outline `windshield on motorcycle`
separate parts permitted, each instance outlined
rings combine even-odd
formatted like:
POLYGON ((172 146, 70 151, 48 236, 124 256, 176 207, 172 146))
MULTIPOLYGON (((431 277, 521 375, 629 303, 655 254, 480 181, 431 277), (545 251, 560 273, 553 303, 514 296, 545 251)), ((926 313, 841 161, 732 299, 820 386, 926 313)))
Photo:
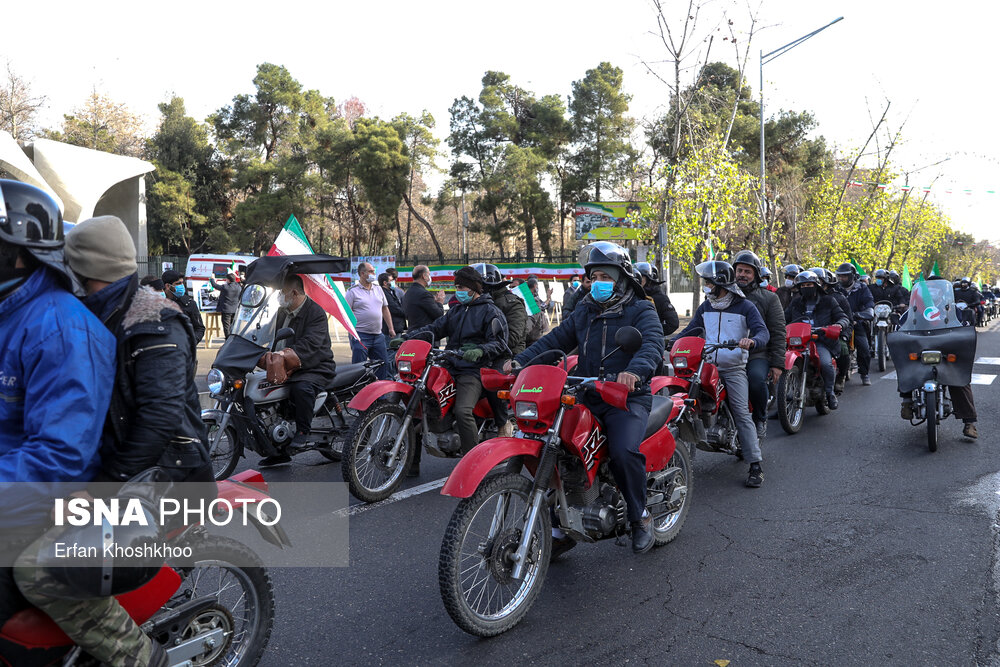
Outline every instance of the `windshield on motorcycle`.
POLYGON ((258 345, 262 347, 270 347, 277 329, 276 316, 279 307, 278 302, 278 295, 280 291, 258 284, 246 285, 241 294, 240 306, 233 323, 232 333, 258 345))
POLYGON ((952 285, 947 280, 919 280, 912 289, 906 317, 899 328, 903 331, 921 331, 962 327, 962 314, 956 307, 952 285))

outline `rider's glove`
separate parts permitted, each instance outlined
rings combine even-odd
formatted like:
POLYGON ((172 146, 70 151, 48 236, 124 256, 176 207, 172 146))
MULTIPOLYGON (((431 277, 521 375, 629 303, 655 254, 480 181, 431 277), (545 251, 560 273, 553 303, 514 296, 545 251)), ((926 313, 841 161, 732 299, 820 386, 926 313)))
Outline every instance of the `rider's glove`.
POLYGON ((461 346, 460 351, 463 352, 463 353, 473 349, 476 349, 477 347, 475 344, 471 343, 465 343, 461 346))
POLYGON ((841 325, 828 325, 830 326, 823 327, 822 330, 827 338, 834 339, 838 338, 841 333, 841 325))
POLYGON ((397 349, 401 346, 405 339, 401 337, 397 337, 390 340, 389 345, 390 349, 397 349))
POLYGON ((478 347, 473 347, 464 351, 462 357, 466 361, 472 362, 474 363, 479 361, 482 357, 484 353, 482 349, 478 347))

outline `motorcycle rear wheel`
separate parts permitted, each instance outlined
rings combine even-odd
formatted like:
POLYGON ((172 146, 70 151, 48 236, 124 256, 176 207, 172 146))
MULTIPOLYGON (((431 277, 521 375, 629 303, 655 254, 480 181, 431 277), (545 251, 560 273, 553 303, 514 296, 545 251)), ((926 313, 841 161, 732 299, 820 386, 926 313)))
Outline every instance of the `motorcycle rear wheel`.
POLYGON ((501 473, 487 477, 472 496, 461 501, 452 516, 443 538, 439 560, 439 586, 444 605, 450 617, 464 631, 480 637, 490 637, 503 633, 518 624, 527 613, 540 592, 549 564, 552 546, 550 512, 545 508, 538 515, 524 579, 519 582, 510 577, 512 566, 509 558, 517 548, 530 500, 532 481, 520 474, 501 473))
POLYGON ((349 484, 351 494, 364 502, 371 503, 386 499, 398 488, 410 466, 414 455, 414 440, 412 430, 403 438, 400 451, 392 468, 385 466, 385 458, 404 420, 405 409, 401 404, 379 401, 374 404, 354 421, 344 444, 341 462, 343 479, 349 484))
POLYGON ((225 479, 232 475, 243 455, 243 445, 231 420, 222 433, 218 433, 219 422, 213 417, 207 417, 205 421, 208 437, 210 459, 212 464, 214 479, 220 481, 225 479))
POLYGON ((797 365, 783 373, 779 379, 776 391, 779 421, 787 434, 795 434, 801 429, 804 413, 804 407, 797 401, 800 393, 801 382, 803 381, 801 367, 797 365))
POLYGON ((656 546, 663 546, 676 538, 684 524, 690 507, 691 498, 694 486, 692 459, 687 443, 677 439, 674 453, 667 466, 680 469, 675 478, 675 484, 686 487, 680 508, 673 512, 653 517, 654 538, 656 546))
POLYGON ((884 332, 880 331, 877 336, 876 340, 878 367, 878 371, 883 372, 886 370, 887 358, 886 337, 884 332))
POLYGON ((937 405, 937 393, 925 392, 925 403, 928 447, 930 452, 936 452, 938 449, 938 432, 937 405))
MULTIPOLYGON (((230 613, 231 635, 224 652, 209 650, 191 662, 196 667, 218 666, 237 667, 251 667, 258 664, 267 646, 272 629, 274 617, 274 592, 270 575, 252 550, 235 540, 215 536, 198 543, 195 553, 198 559, 187 573, 179 589, 160 613, 201 596, 214 594, 218 596, 219 605, 230 613), (239 566, 234 563, 255 563, 252 567, 239 566)), ((206 619, 199 615, 199 622, 204 623, 206 619)))

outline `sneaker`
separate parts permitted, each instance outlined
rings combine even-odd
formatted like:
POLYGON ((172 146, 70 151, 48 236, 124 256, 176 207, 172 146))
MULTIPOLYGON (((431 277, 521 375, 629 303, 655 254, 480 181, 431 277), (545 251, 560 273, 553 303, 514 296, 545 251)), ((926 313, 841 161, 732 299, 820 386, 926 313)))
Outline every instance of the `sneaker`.
POLYGON ((831 410, 835 410, 839 408, 839 403, 837 397, 835 393, 828 393, 827 396, 827 400, 828 406, 831 410))
POLYGON ((755 462, 750 465, 746 486, 750 488, 759 488, 762 484, 764 476, 760 462, 755 462))
POLYGON ((288 447, 289 451, 293 454, 303 450, 311 448, 312 444, 309 442, 308 433, 298 432, 291 441, 288 447))
POLYGON ((288 463, 291 461, 291 457, 287 454, 283 453, 279 453, 279 454, 261 459, 257 464, 261 467, 269 467, 288 463))
POLYGON ((632 536, 632 549, 634 553, 639 554, 648 552, 653 546, 655 541, 653 533, 652 522, 652 515, 645 509, 642 520, 631 522, 632 536))
POLYGON ((867 375, 862 375, 861 378, 861 382, 862 386, 871 386, 871 381, 869 376, 867 375))
POLYGON ((978 432, 975 423, 966 423, 963 429, 963 436, 970 439, 974 440, 978 438, 978 432))
POLYGON ((550 556, 550 560, 554 560, 576 546, 576 541, 569 537, 554 538, 552 540, 552 551, 550 556))
POLYGON ((913 406, 912 401, 902 401, 901 405, 900 416, 904 419, 908 421, 912 421, 913 417, 913 406))
POLYGON ((767 429, 767 424, 766 420, 764 421, 755 421, 756 428, 758 440, 762 440, 766 437, 767 429))

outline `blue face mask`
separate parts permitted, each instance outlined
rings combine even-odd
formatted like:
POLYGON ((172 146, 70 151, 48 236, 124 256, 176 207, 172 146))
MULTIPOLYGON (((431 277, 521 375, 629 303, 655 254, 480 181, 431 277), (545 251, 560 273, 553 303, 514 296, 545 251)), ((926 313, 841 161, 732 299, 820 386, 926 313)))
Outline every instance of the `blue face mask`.
POLYGON ((594 281, 591 285, 591 295, 597 302, 602 303, 610 299, 614 291, 614 283, 607 281, 594 281))
POLYGON ((173 286, 173 291, 176 296, 180 297, 184 296, 186 292, 186 287, 182 284, 173 286))
POLYGON ((580 286, 580 281, 576 280, 575 279, 572 283, 573 288, 579 288, 580 286))
POLYGON ((875 281, 876 284, 881 286, 883 283, 883 279, 879 278, 878 277, 875 281))
POLYGON ((460 303, 464 304, 468 303, 472 301, 472 297, 468 290, 456 290, 456 297, 460 303))

